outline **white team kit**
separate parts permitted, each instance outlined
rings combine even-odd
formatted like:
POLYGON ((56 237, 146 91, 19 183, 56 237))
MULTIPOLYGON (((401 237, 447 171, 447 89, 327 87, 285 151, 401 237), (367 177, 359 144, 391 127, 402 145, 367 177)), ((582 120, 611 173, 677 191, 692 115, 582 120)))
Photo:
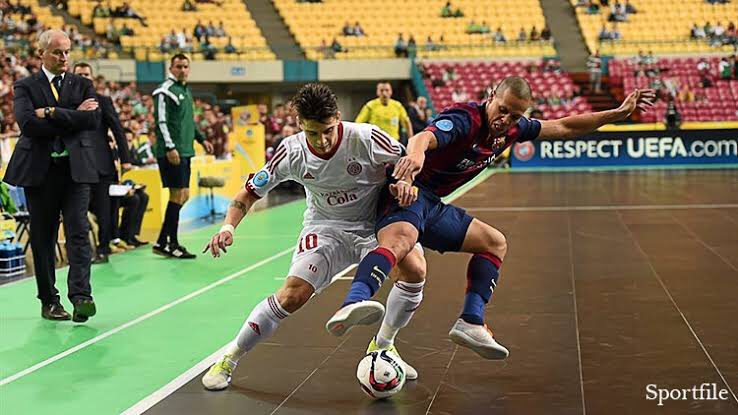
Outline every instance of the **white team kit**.
POLYGON ((304 215, 303 226, 288 275, 300 277, 311 284, 318 293, 328 285, 333 276, 350 265, 359 262, 363 256, 378 246, 374 231, 378 199, 386 180, 386 163, 395 164, 403 154, 403 146, 377 127, 369 124, 361 124, 344 121, 338 124, 338 138, 335 148, 328 154, 320 154, 310 147, 303 132, 285 138, 274 153, 273 158, 246 182, 246 188, 254 197, 261 198, 279 183, 288 180, 293 180, 305 186, 307 207, 304 215))

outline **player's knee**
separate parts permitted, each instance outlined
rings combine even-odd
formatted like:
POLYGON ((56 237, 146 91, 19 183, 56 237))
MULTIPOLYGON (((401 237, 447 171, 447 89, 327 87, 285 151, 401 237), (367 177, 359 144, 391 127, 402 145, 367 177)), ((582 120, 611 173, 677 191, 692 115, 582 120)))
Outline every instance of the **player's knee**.
POLYGON ((507 250, 507 243, 505 235, 499 231, 495 229, 491 230, 493 231, 487 233, 486 242, 485 244, 488 252, 492 253, 501 259, 503 259, 506 254, 507 250))
POLYGON ((380 245, 392 251, 398 261, 404 259, 413 248, 416 242, 417 236, 417 231, 410 225, 394 228, 392 234, 380 241, 380 245))
POLYGON ((399 265, 400 273, 398 277, 398 280, 410 283, 420 283, 426 280, 425 279, 427 270, 425 258, 421 255, 414 255, 411 251, 411 254, 407 255, 403 261, 399 265))
POLYGON ((299 283, 288 283, 277 292, 277 299, 283 309, 289 313, 293 313, 301 308, 310 298, 314 290, 307 282, 303 281, 299 283))

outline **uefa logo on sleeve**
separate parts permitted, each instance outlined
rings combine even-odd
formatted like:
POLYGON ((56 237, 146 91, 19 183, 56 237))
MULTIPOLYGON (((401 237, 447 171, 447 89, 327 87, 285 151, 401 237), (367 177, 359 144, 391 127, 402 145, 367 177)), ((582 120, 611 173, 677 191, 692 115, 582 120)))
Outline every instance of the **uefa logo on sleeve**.
POLYGON ((528 161, 534 156, 535 152, 535 146, 530 142, 524 142, 522 143, 516 143, 514 147, 514 154, 517 159, 521 161, 528 161))

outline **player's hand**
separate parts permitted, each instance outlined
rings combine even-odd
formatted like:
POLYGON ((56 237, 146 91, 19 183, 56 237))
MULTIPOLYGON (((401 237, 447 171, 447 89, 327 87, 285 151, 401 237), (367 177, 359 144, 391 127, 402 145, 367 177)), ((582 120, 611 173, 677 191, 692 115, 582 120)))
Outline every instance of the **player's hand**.
POLYGON ((628 95, 618 109, 621 114, 623 120, 628 118, 636 109, 645 112, 654 105, 654 102, 656 98, 655 90, 651 89, 647 89, 641 90, 637 89, 628 95))
POLYGON ((396 199, 401 207, 406 207, 410 205, 416 201, 418 196, 418 188, 409 184, 407 181, 401 180, 396 183, 390 184, 389 188, 391 193, 396 199))
POLYGON ((423 166, 425 159, 425 152, 420 152, 418 153, 410 153, 400 159, 396 164, 393 173, 393 178, 398 179, 405 177, 409 177, 414 180, 415 176, 419 173, 423 166))
POLYGON ((166 156, 168 160, 171 164, 176 166, 180 164, 180 157, 178 151, 174 148, 166 152, 166 156))
POLYGON ((205 247, 201 253, 205 253, 209 250, 214 258, 219 257, 221 249, 225 253, 227 253, 226 247, 233 245, 233 234, 229 231, 220 231, 214 235, 205 247))
POLYGON ((133 168, 131 163, 122 163, 121 166, 121 168, 124 173, 129 171, 133 168))
POLYGON ((209 141, 205 140, 202 144, 207 154, 213 154, 214 152, 214 148, 213 144, 209 141))
POLYGON ((84 101, 78 106, 77 110, 82 111, 92 111, 97 109, 99 105, 97 101, 93 98, 89 98, 84 101))

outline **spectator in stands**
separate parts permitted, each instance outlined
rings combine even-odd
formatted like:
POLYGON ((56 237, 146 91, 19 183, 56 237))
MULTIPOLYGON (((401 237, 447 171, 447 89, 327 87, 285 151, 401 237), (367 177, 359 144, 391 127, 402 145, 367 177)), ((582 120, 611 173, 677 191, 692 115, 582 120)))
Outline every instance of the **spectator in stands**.
POLYGON ((665 119, 666 125, 668 129, 678 129, 681 123, 681 116, 677 108, 676 103, 674 97, 670 95, 667 99, 667 109, 665 115, 665 119))
POLYGON ((146 19, 135 11, 126 1, 120 7, 115 10, 116 17, 131 18, 139 20, 141 24, 145 27, 147 27, 146 19))
POLYGON ((427 107, 427 101, 426 97, 421 95, 422 96, 418 96, 416 100, 409 103, 407 111, 409 117, 412 125, 413 131, 421 131, 425 129, 428 125, 428 120, 425 111, 427 107))
POLYGON ((487 34, 491 32, 491 29, 487 22, 483 20, 480 26, 480 33, 485 34, 487 34))
POLYGON ((229 153, 228 134, 230 130, 225 120, 219 119, 214 110, 212 108, 205 111, 205 118, 207 125, 205 129, 206 135, 211 143, 213 144, 213 153, 216 159, 223 160, 230 159, 231 154, 229 153))
POLYGON ((506 42, 506 39, 502 30, 499 26, 493 36, 494 41, 499 43, 503 43, 506 42))
POLYGON ((187 38, 186 31, 184 28, 182 30, 176 33, 176 37, 177 45, 180 50, 189 51, 192 49, 191 40, 187 38))
POLYGON ((707 38, 712 38, 714 34, 714 30, 709 21, 706 21, 706 22, 703 29, 705 34, 707 38))
POLYGON ((540 36, 541 40, 545 41, 549 41, 551 38, 551 32, 549 27, 546 23, 545 25, 541 32, 540 36))
POLYGON ((529 40, 532 41, 539 41, 540 39, 540 35, 535 25, 534 25, 531 30, 529 37, 529 40))
POLYGON ((366 34, 360 24, 359 21, 356 21, 354 26, 353 28, 353 32, 354 36, 366 36, 366 34))
POLYGON ((453 67, 446 67, 443 72, 442 75, 442 80, 445 82, 454 81, 459 78, 458 77, 453 67))
POLYGON ((521 27, 517 39, 520 42, 525 42, 527 39, 527 33, 524 28, 525 27, 521 27))
POLYGON ((697 64, 697 68, 698 74, 700 78, 700 82, 703 88, 707 88, 712 86, 712 81, 710 78, 710 72, 711 66, 709 62, 708 62, 706 58, 701 58, 697 64))
POLYGON ((394 47, 394 52, 396 57, 407 57, 408 55, 407 45, 406 44, 402 33, 399 33, 396 41, 394 47))
POLYGON ((93 9, 92 16, 94 17, 101 18, 105 18, 110 17, 111 11, 109 7, 104 7, 100 1, 93 9))
POLYGON ((426 42, 424 46, 424 50, 429 51, 433 51, 438 50, 438 46, 434 43, 431 36, 429 35, 426 40, 426 42))
POLYGON ((354 28, 348 21, 346 21, 342 29, 342 34, 345 36, 353 36, 355 35, 354 28))
POLYGON ((442 9, 441 12, 441 17, 448 18, 452 18, 450 17, 456 18, 463 17, 464 15, 460 8, 458 8, 454 11, 453 11, 450 0, 448 1, 442 9))
POLYGON ((190 0, 184 0, 181 10, 185 12, 197 11, 197 8, 195 4, 190 0))
POLYGON ((481 27, 473 20, 471 20, 469 24, 468 23, 465 29, 465 33, 470 34, 476 34, 481 33, 481 27))
POLYGON ((724 35, 723 40, 723 44, 731 44, 733 45, 738 44, 738 31, 735 24, 731 21, 728 26, 724 35))
POLYGON ((720 78, 724 80, 728 80, 732 78, 733 72, 731 64, 726 57, 722 57, 718 65, 718 69, 720 76, 720 78))
POLYGON ((197 23, 194 28, 193 31, 193 37, 197 39, 199 43, 203 37, 207 34, 207 30, 206 28, 199 19, 198 19, 197 23))
POLYGON ((625 22, 627 19, 627 15, 625 5, 616 0, 614 4, 611 7, 611 12, 608 18, 608 21, 615 22, 625 22))
POLYGON ((345 50, 342 45, 338 42, 336 38, 334 37, 330 48, 331 48, 333 52, 337 53, 340 52, 344 52, 345 50))
POLYGON ((602 62, 599 54, 599 50, 596 50, 596 52, 588 58, 587 65, 590 75, 590 91, 596 94, 600 94, 601 90, 602 62))
POLYGON ((214 33, 214 37, 226 37, 227 33, 225 29, 223 21, 219 21, 219 25, 215 28, 214 33))
POLYGON ((214 45, 211 44, 209 35, 206 35, 200 45, 203 55, 205 60, 215 60, 215 56, 217 49, 214 45))
POLYGON ((630 2, 630 0, 625 0, 625 12, 628 14, 637 14, 637 10, 630 2))
POLYGON ((413 35, 411 34, 408 40, 407 47, 407 57, 413 59, 416 57, 417 51, 417 45, 413 35))
POLYGON ((587 13, 591 15, 598 14, 599 12, 600 6, 593 1, 594 0, 589 0, 587 8, 587 13))
POLYGON ((611 34, 607 29, 605 25, 603 24, 601 29, 598 35, 598 39, 601 41, 611 40, 612 39, 611 34))
POLYGON ((126 23, 124 23, 121 29, 120 34, 124 36, 133 36, 135 35, 135 31, 131 28, 128 27, 126 23))
POLYGON ((211 37, 215 36, 215 32, 216 28, 212 21, 213 20, 209 21, 207 26, 206 27, 206 35, 211 37))
POLYGON ((617 23, 613 23, 612 29, 610 32, 610 36, 611 40, 620 40, 621 36, 621 34, 617 27, 617 23))
POLYGON ((238 53, 237 49, 233 44, 232 39, 229 35, 228 40, 228 41, 224 48, 224 52, 227 54, 231 54, 238 53))
POLYGON ((464 91, 460 89, 457 86, 452 93, 452 100, 455 102, 464 102, 468 101, 468 94, 464 91))
POLYGON ((321 44, 322 45, 318 48, 318 52, 322 53, 324 59, 334 59, 335 57, 335 52, 332 47, 328 45, 325 39, 322 39, 321 44))
POLYGON ((690 31, 690 38, 693 39, 702 39, 706 38, 706 35, 703 27, 701 27, 695 23, 694 23, 692 28, 690 31))

